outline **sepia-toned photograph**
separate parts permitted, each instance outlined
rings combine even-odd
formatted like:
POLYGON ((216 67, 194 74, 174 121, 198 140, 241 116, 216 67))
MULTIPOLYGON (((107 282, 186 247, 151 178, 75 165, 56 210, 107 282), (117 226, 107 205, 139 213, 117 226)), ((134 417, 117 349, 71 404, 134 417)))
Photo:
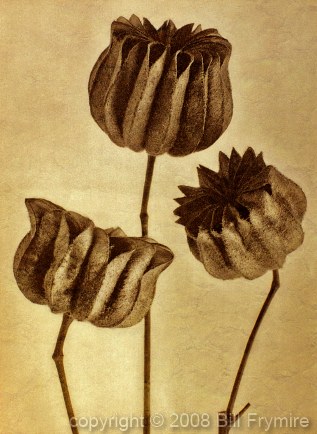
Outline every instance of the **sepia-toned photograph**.
POLYGON ((317 107, 317 3, 313 0, 151 0, 64 0, 4 0, 1 5, 1 235, 1 277, 0 434, 82 434, 86 433, 187 434, 317 433, 317 200, 317 107))

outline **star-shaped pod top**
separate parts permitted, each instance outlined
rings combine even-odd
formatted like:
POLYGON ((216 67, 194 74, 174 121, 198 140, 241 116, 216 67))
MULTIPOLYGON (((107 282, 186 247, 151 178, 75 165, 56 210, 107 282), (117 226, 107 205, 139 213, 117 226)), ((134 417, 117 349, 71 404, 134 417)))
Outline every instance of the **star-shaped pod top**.
POLYGON ((193 24, 189 24, 177 29, 171 20, 166 21, 157 31, 146 18, 142 22, 134 15, 128 20, 122 17, 112 23, 110 46, 101 54, 92 71, 89 83, 89 91, 91 114, 102 130, 106 132, 115 144, 137 151, 145 150, 149 154, 154 156, 166 153, 176 156, 182 156, 205 149, 213 144, 226 129, 232 117, 232 98, 228 72, 228 64, 231 52, 231 44, 214 29, 202 30, 200 25, 193 30, 193 24))
POLYGON ((262 154, 256 155, 252 148, 248 148, 242 157, 233 149, 230 158, 220 151, 219 158, 219 171, 215 172, 203 166, 198 167, 199 187, 180 186, 179 188, 186 196, 176 200, 180 205, 174 212, 180 217, 177 222, 185 226, 190 248, 196 257, 202 262, 209 273, 218 278, 225 279, 244 277, 251 279, 258 277, 268 270, 282 267, 287 254, 296 249, 303 241, 301 222, 306 209, 306 198, 300 187, 272 166, 265 164, 262 154))

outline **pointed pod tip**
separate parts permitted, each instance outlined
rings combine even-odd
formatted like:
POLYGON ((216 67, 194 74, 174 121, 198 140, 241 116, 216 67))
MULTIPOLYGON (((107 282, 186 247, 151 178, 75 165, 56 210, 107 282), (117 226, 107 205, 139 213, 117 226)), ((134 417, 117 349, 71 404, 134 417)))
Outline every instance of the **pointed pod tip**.
POLYGON ((157 243, 155 245, 156 252, 155 250, 155 265, 157 266, 166 264, 165 265, 167 266, 173 261, 174 257, 174 253, 167 246, 157 243))
POLYGON ((235 148, 236 147, 232 147, 231 155, 230 158, 237 157, 241 158, 240 154, 239 154, 235 148))
POLYGON ((181 214, 181 207, 177 207, 173 212, 173 214, 177 216, 181 216, 182 212, 181 214))
POLYGON ((255 153, 254 149, 250 146, 249 145, 245 152, 251 152, 255 153))
POLYGON ((202 165, 199 165, 197 168, 198 175, 206 176, 215 174, 216 173, 212 170, 202 165))
MULTIPOLYGON (((173 200, 177 202, 178 204, 182 204, 182 202, 184 198, 183 197, 181 198, 174 198, 173 200)), ((175 214, 175 211, 174 212, 175 214)))
POLYGON ((249 146, 244 153, 244 155, 250 155, 250 158, 251 156, 254 160, 256 158, 256 154, 254 150, 251 146, 249 146))
POLYGON ((26 206, 35 206, 41 202, 44 202, 45 200, 46 199, 36 198, 25 198, 25 202, 26 206))
POLYGON ((45 199, 39 198, 26 198, 25 200, 25 204, 28 210, 29 214, 31 213, 37 217, 41 217, 45 212, 48 212, 56 210, 63 210, 63 208, 45 199))
POLYGON ((196 25, 198 26, 194 29, 193 34, 196 34, 201 32, 202 31, 202 27, 200 23, 199 25, 196 25))
POLYGON ((114 21, 122 23, 127 24, 129 23, 129 19, 128 21, 125 17, 122 16, 120 16, 114 21))
POLYGON ((188 187, 184 185, 179 185, 178 188, 182 193, 186 195, 186 192, 188 187))
POLYGON ((137 28, 142 29, 143 27, 141 20, 134 14, 132 14, 129 20, 129 21, 133 26, 137 28))

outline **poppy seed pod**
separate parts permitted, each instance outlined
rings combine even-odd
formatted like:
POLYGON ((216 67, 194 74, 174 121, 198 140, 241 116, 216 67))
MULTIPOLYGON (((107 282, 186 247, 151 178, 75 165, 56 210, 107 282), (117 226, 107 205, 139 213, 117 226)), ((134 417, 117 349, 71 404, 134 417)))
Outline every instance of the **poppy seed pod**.
POLYGON ((306 198, 301 188, 270 165, 265 164, 262 154, 256 155, 252 148, 248 148, 242 157, 233 149, 230 158, 220 152, 218 173, 201 166, 198 169, 200 187, 196 188, 184 186, 178 187, 186 196, 176 200, 180 205, 174 212, 180 217, 177 222, 185 226, 190 249, 197 259, 201 261, 206 269, 212 276, 222 279, 233 279, 239 277, 253 279, 263 275, 266 271, 281 268, 288 253, 292 252, 302 244, 304 235, 301 224, 306 208, 306 198))
POLYGON ((184 156, 209 147, 216 141, 229 125, 232 115, 232 97, 228 71, 228 64, 231 52, 231 44, 214 29, 202 30, 200 25, 194 31, 192 23, 177 29, 171 20, 166 21, 157 31, 146 18, 142 22, 134 15, 128 20, 121 17, 112 23, 110 46, 103 51, 92 70, 89 82, 89 97, 92 116, 103 131, 107 133, 112 141, 119 146, 128 147, 134 151, 141 151, 145 149, 148 154, 155 156, 166 153, 175 156, 184 156))
POLYGON ((67 211, 57 205, 42 199, 27 199, 26 203, 31 223, 31 230, 20 243, 14 258, 14 273, 18 286, 26 297, 34 303, 47 304, 54 313, 68 313, 74 318, 81 321, 86 320, 99 327, 127 327, 138 323, 149 311, 155 292, 156 281, 159 275, 172 262, 173 254, 168 248, 150 239, 127 237, 121 229, 101 229, 95 226, 91 220, 76 213, 67 211))

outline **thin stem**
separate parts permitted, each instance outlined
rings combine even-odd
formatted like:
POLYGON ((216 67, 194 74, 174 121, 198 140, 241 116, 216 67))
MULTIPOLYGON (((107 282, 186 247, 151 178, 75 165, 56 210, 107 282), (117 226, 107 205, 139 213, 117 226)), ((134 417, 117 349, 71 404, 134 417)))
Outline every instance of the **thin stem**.
POLYGON ((150 310, 145 317, 144 328, 144 423, 143 434, 150 434, 151 428, 150 418, 151 416, 151 313, 150 310))
POLYGON ((69 327, 73 320, 69 314, 64 314, 60 330, 58 336, 54 352, 52 357, 55 362, 63 394, 65 404, 68 416, 69 423, 73 434, 79 434, 75 421, 76 421, 72 405, 66 377, 63 360, 64 355, 63 350, 64 343, 69 327))
POLYGON ((239 389, 245 368, 254 342, 258 331, 265 315, 279 287, 280 287, 279 274, 278 270, 273 270, 273 277, 271 287, 266 299, 260 311, 248 340, 234 383, 228 404, 226 411, 219 414, 222 416, 226 416, 227 423, 225 426, 219 427, 219 434, 228 434, 232 423, 236 422, 249 407, 250 406, 249 402, 235 417, 233 414, 233 409, 239 389))
MULTIPOLYGON (((149 311, 145 318, 144 327, 144 423, 143 434, 150 434, 150 428, 151 404, 150 400, 151 396, 151 315, 149 311)), ((148 206, 150 191, 153 175, 155 160, 156 157, 148 155, 148 160, 144 184, 142 202, 140 216, 142 232, 142 236, 148 236, 148 206)))
POLYGON ((234 418, 234 421, 237 421, 245 412, 250 406, 250 403, 247 403, 234 418))
POLYGON ((273 270, 273 278, 270 291, 263 305, 257 318, 254 326, 250 335, 238 370, 233 387, 227 408, 227 412, 231 413, 233 409, 239 388, 242 378, 247 362, 249 356, 256 336, 263 319, 271 303, 273 298, 277 291, 280 285, 279 279, 279 275, 278 270, 273 270))
POLYGON ((148 206, 150 191, 153 175, 155 161, 156 157, 149 155, 148 158, 147 166, 144 184, 142 202, 140 216, 142 232, 142 236, 148 236, 148 214, 147 210, 148 206))

